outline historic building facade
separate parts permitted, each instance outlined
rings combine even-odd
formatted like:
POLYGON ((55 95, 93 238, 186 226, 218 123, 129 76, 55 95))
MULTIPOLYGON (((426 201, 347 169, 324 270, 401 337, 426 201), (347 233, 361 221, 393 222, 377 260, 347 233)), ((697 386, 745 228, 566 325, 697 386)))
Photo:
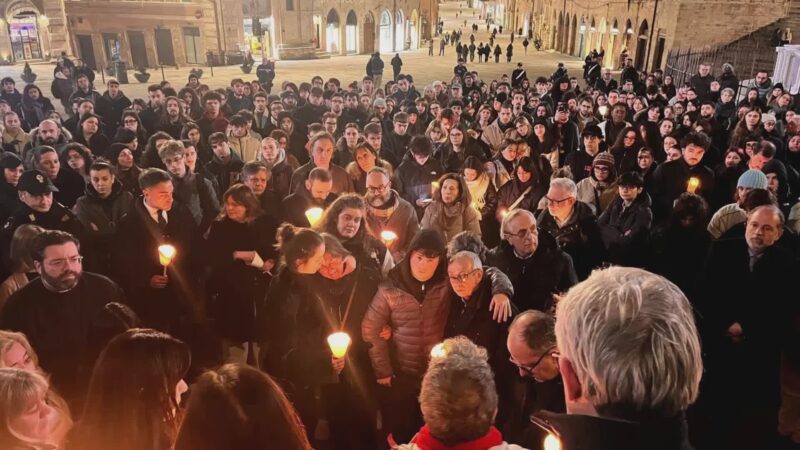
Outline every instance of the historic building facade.
POLYGON ((798 0, 550 0, 494 0, 482 2, 494 13, 495 21, 502 20, 507 28, 517 30, 528 25, 542 42, 545 49, 552 49, 582 58, 594 49, 605 49, 604 67, 619 67, 620 55, 625 52, 632 57, 637 68, 649 70, 663 66, 670 48, 681 48, 724 45, 762 28, 771 26, 789 14, 791 4, 798 0))
MULTIPOLYGON (((263 52, 264 56, 287 59, 324 57, 330 55, 364 54, 379 51, 386 53, 418 48, 432 35, 438 16, 438 0, 146 0, 138 1, 116 0, 0 0, 0 58, 16 62, 56 58, 62 51, 84 60, 89 66, 98 69, 111 66, 114 60, 126 61, 130 68, 166 66, 207 65, 209 52, 215 55, 246 51, 263 52)), ((221 58, 214 56, 217 65, 221 58)))
POLYGON ((271 46, 265 50, 282 59, 300 59, 317 57, 326 53, 332 55, 363 54, 378 51, 384 53, 397 52, 420 47, 426 40, 431 38, 438 16, 438 0, 270 0, 271 28, 270 36, 271 46))

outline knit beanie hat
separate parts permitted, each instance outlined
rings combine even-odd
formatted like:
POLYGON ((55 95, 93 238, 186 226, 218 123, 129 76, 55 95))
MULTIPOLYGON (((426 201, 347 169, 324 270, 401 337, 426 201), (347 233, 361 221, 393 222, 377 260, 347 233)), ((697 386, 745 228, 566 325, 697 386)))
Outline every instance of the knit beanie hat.
POLYGON ((432 229, 421 229, 413 238, 409 246, 408 255, 415 251, 419 251, 429 257, 444 256, 446 255, 446 246, 445 241, 442 235, 439 231, 432 229))
POLYGON ((120 153, 124 150, 129 148, 125 144, 119 143, 115 143, 110 145, 106 151, 104 156, 115 166, 118 164, 118 160, 120 153))
POLYGON ((751 169, 744 172, 739 178, 737 182, 737 188, 740 187, 754 189, 767 189, 768 181, 765 175, 762 171, 758 170, 751 169))
POLYGON ((615 168, 615 158, 611 153, 607 152, 601 152, 596 155, 592 163, 592 167, 595 167, 599 165, 605 166, 611 168, 615 168))

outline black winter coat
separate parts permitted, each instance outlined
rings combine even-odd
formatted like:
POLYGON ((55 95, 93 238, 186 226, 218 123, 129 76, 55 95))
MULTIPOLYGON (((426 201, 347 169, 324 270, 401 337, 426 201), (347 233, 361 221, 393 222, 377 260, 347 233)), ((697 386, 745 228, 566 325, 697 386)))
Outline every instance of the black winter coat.
POLYGON ((115 278, 112 265, 112 250, 115 244, 116 230, 119 223, 127 216, 133 205, 133 197, 130 192, 124 191, 120 181, 115 181, 110 195, 106 199, 101 198, 90 182, 86 184, 85 195, 78 199, 74 208, 75 215, 86 231, 84 240, 82 244, 82 252, 88 261, 83 266, 88 270, 100 273, 115 278))
POLYGON ((474 156, 482 163, 486 163, 486 156, 482 149, 476 144, 472 142, 458 152, 453 151, 452 144, 448 143, 442 146, 440 150, 440 159, 446 173, 459 173, 467 157, 474 156))
POLYGON ((21 204, 18 191, 16 187, 8 183, 3 180, 0 184, 0 221, 5 222, 6 219, 14 213, 21 204))
POLYGON ((83 177, 71 168, 62 166, 53 182, 59 191, 53 193, 54 200, 71 209, 75 204, 78 198, 84 194, 86 183, 83 177))
POLYGON ((548 233, 540 232, 538 247, 531 257, 526 259, 521 259, 516 256, 512 246, 505 240, 498 246, 490 250, 487 257, 487 264, 500 270, 508 276, 514 288, 515 295, 514 300, 516 305, 522 310, 534 309, 542 311, 548 311, 553 304, 553 294, 559 294, 565 292, 577 282, 577 277, 574 270, 572 258, 557 246, 555 239, 548 233))
POLYGON ((424 214, 424 208, 417 207, 417 200, 432 198, 432 188, 431 183, 437 180, 445 173, 444 169, 439 161, 431 157, 426 162, 424 166, 419 165, 414 158, 410 158, 402 162, 395 172, 394 177, 393 186, 400 196, 413 205, 416 209, 418 217, 422 218, 424 214))
POLYGON ((657 223, 665 223, 668 219, 674 202, 682 193, 687 191, 688 182, 691 177, 699 178, 700 184, 695 193, 705 198, 710 204, 713 200, 713 194, 715 187, 714 171, 701 164, 691 167, 686 163, 684 159, 680 159, 667 162, 659 165, 653 175, 653 184, 651 193, 653 202, 653 214, 657 223))
POLYGON ((256 336, 255 310, 257 302, 264 298, 271 276, 260 269, 233 259, 233 251, 255 251, 263 261, 278 259, 274 245, 276 233, 279 223, 272 216, 262 215, 250 223, 239 223, 225 217, 212 223, 207 240, 207 260, 212 268, 207 287, 208 291, 209 311, 219 336, 237 342, 254 341, 256 336))
POLYGON ((638 267, 644 267, 648 253, 648 240, 650 229, 652 225, 652 213, 650 209, 651 200, 648 194, 642 191, 629 207, 625 208, 622 198, 617 196, 609 207, 602 213, 598 219, 606 252, 606 261, 618 265, 638 267))
POLYGON ((600 230, 595 216, 588 205, 577 200, 574 206, 574 211, 563 227, 559 227, 548 209, 544 209, 537 218, 537 222, 540 229, 549 233, 554 237, 560 248, 571 256, 575 265, 576 272, 579 280, 585 280, 592 270, 600 265, 604 259, 603 243, 600 230))

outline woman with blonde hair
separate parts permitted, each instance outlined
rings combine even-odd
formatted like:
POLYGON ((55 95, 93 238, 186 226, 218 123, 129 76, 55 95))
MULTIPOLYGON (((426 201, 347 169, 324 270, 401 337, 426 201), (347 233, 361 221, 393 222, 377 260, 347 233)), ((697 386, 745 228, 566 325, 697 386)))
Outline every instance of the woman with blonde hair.
POLYGON ((54 427, 53 418, 57 415, 46 400, 49 385, 44 376, 35 372, 20 369, 2 368, 0 372, 0 448, 7 450, 55 450, 61 447, 53 442, 52 434, 54 427))
POLYGON ((30 224, 25 224, 16 229, 11 240, 9 251, 10 264, 12 273, 0 286, 0 311, 5 302, 12 294, 26 286, 36 275, 28 275, 35 272, 30 252, 31 244, 34 238, 40 234, 44 229, 38 225, 30 224))
POLYGON ((495 216, 497 205, 497 192, 491 178, 486 171, 484 165, 479 159, 473 156, 468 156, 465 161, 461 172, 471 196, 473 208, 480 213, 480 222, 481 234, 486 242, 484 243, 491 248, 499 244, 499 229, 495 216))
MULTIPOLYGON (((73 425, 69 409, 65 401, 55 392, 50 388, 47 378, 39 366, 38 357, 24 334, 0 330, 0 448, 5 449, 56 449, 61 448, 67 433, 73 425), (44 405, 35 406, 36 411, 46 415, 46 420, 41 424, 48 437, 35 436, 22 430, 16 430, 10 424, 13 420, 14 413, 7 409, 6 401, 10 395, 20 394, 19 392, 13 393, 5 390, 4 382, 8 380, 4 375, 9 375, 11 370, 17 370, 33 374, 32 381, 41 378, 41 382, 35 381, 36 386, 41 388, 44 405), (17 444, 13 444, 13 440, 8 440, 9 436, 21 440, 17 444), (7 420, 3 420, 2 416, 6 416, 7 420), (6 427, 2 428, 4 423, 6 427)), ((25 416, 31 416, 28 412, 34 409, 33 405, 21 398, 11 404, 29 404, 24 408, 20 409, 25 416)), ((39 389, 34 392, 29 392, 28 398, 34 395, 39 398, 39 389)), ((23 421, 27 423, 34 417, 29 417, 23 421)), ((16 380, 22 376, 15 376, 16 380)))

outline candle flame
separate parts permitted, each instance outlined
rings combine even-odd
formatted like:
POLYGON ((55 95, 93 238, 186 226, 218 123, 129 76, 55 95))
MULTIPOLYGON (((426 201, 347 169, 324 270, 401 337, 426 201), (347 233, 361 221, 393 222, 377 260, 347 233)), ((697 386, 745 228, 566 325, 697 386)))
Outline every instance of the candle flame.
POLYGON ((509 213, 509 211, 505 209, 502 209, 500 212, 502 218, 506 217, 509 213))
POLYGON ((351 338, 347 333, 343 332, 337 332, 332 334, 327 337, 327 341, 332 353, 335 358, 341 358, 345 356, 351 343, 351 338))
POLYGON ((390 230, 383 230, 380 234, 381 239, 387 244, 392 241, 396 240, 398 237, 396 233, 390 230))
POLYGON ((305 215, 309 222, 312 227, 319 223, 322 217, 324 210, 318 207, 314 207, 305 211, 305 215))
POLYGON ((700 181, 699 179, 695 177, 691 177, 688 182, 688 186, 687 191, 691 193, 695 193, 695 192, 700 185, 700 181))
POLYGON ((438 190, 440 186, 440 183, 437 181, 433 181, 431 184, 432 191, 434 190, 438 190))
POLYGON ((176 249, 174 246, 167 244, 158 247, 159 259, 161 265, 166 266, 170 264, 176 254, 176 249))
POLYGON ((430 354, 432 358, 444 358, 446 355, 446 350, 444 344, 444 343, 439 342, 441 343, 439 343, 432 347, 430 354))
POLYGON ((561 442, 556 436, 552 434, 548 434, 544 441, 544 450, 561 450, 561 442))

